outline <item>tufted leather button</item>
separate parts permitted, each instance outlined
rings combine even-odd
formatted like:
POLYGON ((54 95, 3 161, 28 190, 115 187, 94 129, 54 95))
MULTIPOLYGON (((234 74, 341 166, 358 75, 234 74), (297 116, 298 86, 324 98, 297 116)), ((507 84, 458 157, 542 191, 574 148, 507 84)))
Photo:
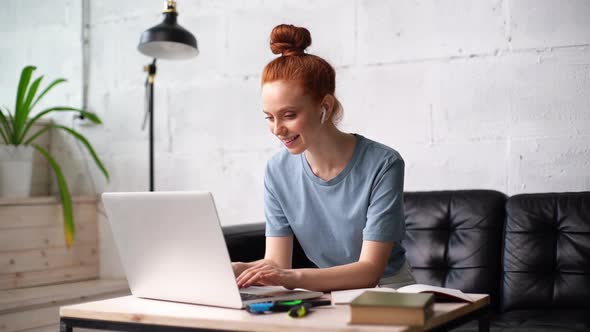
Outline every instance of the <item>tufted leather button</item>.
POLYGON ((527 309, 543 309, 590 308, 587 300, 590 296, 590 193, 557 193, 516 195, 508 199, 506 207, 507 212, 505 242, 503 254, 502 310, 527 309))
POLYGON ((499 272, 502 227, 504 220, 504 208, 506 196, 499 192, 487 190, 466 190, 460 191, 409 192, 404 194, 406 225, 407 234, 403 243, 417 282, 460 289, 465 292, 486 293, 491 294, 492 306, 499 304, 499 272))

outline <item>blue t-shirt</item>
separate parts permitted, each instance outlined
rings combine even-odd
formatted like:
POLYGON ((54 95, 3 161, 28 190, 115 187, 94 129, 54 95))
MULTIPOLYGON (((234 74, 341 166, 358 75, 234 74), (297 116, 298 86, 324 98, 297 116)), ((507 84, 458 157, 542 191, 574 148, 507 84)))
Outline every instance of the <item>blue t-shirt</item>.
POLYGON ((405 261, 405 250, 402 245, 405 231, 403 200, 404 161, 396 150, 356 134, 357 141, 352 158, 342 172, 329 181, 325 181, 313 174, 304 154, 292 155, 285 149, 273 156, 267 164, 264 181, 264 203, 266 222, 266 236, 275 237, 295 235, 308 258, 320 268, 332 267, 357 262, 360 255, 363 240, 380 241, 393 241, 394 245, 383 277, 394 275, 401 267, 405 261))

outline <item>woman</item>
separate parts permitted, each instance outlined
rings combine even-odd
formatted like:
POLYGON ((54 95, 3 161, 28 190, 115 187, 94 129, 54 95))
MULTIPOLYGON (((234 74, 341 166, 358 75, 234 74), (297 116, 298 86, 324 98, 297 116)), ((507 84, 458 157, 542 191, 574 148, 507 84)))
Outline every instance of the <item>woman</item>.
POLYGON ((320 57, 303 52, 311 43, 311 36, 307 29, 290 25, 279 25, 272 30, 270 46, 273 53, 282 55, 266 65, 262 75, 262 98, 263 108, 270 130, 287 147, 268 161, 265 176, 266 253, 264 259, 249 263, 236 262, 232 264, 240 287, 255 285, 281 285, 287 288, 301 288, 324 291, 381 286, 397 288, 414 282, 401 242, 405 232, 403 200, 404 161, 396 150, 358 135, 341 132, 335 125, 341 116, 342 108, 335 96, 335 70, 320 57), (291 269, 294 234, 309 258, 319 269, 291 269))

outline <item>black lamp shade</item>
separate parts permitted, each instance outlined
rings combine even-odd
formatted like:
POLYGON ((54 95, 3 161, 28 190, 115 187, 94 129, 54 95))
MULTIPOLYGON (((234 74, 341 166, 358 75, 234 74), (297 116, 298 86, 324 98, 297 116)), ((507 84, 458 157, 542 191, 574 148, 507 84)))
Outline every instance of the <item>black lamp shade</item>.
POLYGON ((164 12, 164 22, 143 32, 140 38, 140 42, 138 46, 138 50, 145 55, 155 58, 162 59, 185 59, 193 57, 199 53, 195 37, 187 30, 177 24, 177 12, 164 12))

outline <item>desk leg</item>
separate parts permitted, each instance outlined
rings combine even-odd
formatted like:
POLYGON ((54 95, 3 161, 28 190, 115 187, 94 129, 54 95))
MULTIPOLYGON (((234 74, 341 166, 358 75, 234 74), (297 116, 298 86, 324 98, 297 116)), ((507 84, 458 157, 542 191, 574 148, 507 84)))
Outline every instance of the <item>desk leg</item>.
POLYGON ((73 332, 73 330, 72 326, 68 326, 68 324, 62 319, 60 319, 60 332, 73 332))
POLYGON ((489 332, 490 330, 490 314, 488 309, 486 312, 482 314, 478 320, 479 324, 479 332, 489 332))

